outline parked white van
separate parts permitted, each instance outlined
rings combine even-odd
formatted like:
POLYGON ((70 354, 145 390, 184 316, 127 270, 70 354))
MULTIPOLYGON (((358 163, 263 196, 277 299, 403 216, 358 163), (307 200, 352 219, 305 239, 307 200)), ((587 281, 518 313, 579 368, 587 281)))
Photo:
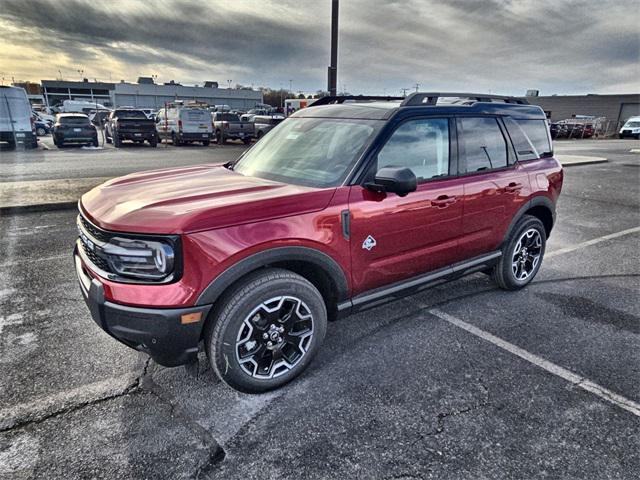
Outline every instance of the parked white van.
POLYGON ((95 102, 88 101, 70 100, 64 100, 63 105, 60 111, 64 113, 83 113, 88 114, 92 110, 104 110, 109 111, 112 110, 102 105, 95 102))
POLYGON ((12 149, 21 146, 27 148, 37 148, 37 139, 33 121, 31 105, 24 89, 22 88, 10 86, 0 86, 0 144, 6 148, 12 149))
POLYGON ((200 142, 205 146, 209 145, 213 135, 212 121, 208 106, 203 104, 185 104, 181 102, 176 102, 167 105, 167 107, 159 110, 156 119, 156 128, 160 139, 171 140, 173 144, 177 146, 187 143, 200 142))
POLYGON ((622 138, 629 137, 633 137, 640 140, 640 116, 635 116, 629 118, 619 132, 619 137, 622 138))

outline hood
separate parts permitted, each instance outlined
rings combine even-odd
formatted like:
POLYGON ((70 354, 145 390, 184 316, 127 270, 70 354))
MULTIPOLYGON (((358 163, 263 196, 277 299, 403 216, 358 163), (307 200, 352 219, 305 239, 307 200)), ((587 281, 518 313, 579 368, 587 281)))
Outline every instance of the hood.
POLYGON ((246 177, 218 165, 200 165, 186 168, 165 169, 133 174, 111 180, 84 194, 81 199, 81 209, 92 222, 104 229, 134 233, 148 233, 179 234, 212 229, 322 210, 327 206, 336 189, 321 189, 285 184, 253 177, 246 177))

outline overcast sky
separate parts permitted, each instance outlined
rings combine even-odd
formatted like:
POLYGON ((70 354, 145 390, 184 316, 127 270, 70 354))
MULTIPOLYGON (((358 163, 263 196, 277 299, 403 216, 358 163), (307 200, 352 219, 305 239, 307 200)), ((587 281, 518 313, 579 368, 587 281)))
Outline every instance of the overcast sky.
MULTIPOLYGON (((413 89, 418 82, 422 90, 461 90, 523 95, 528 88, 541 89, 541 94, 568 93, 640 93, 640 10, 637 0, 610 1, 524 0, 453 0, 444 2, 427 0, 342 0, 340 14, 338 84, 352 93, 397 95, 402 87, 413 89)), ((329 58, 331 0, 300 1, 284 0, 272 1, 148 0, 144 1, 40 0, 0 0, 0 74, 7 84, 12 78, 35 80, 59 78, 78 80, 81 73, 89 79, 135 81, 138 76, 158 75, 159 81, 175 80, 185 84, 199 84, 208 79, 226 86, 228 80, 245 85, 283 87, 310 92, 326 88, 326 74, 329 58)))

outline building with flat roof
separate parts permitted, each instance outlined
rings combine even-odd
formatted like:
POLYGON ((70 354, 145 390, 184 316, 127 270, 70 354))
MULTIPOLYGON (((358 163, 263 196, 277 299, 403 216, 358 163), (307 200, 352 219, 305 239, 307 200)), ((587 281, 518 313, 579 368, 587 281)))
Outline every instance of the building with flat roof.
POLYGON ((604 118, 614 124, 623 124, 629 117, 640 115, 640 94, 589 94, 585 95, 563 95, 541 96, 526 96, 526 100, 531 104, 540 106, 547 114, 547 116, 552 122, 584 116, 590 116, 604 118))
POLYGON ((178 100, 193 100, 206 103, 210 105, 228 105, 233 109, 248 110, 263 100, 262 92, 254 90, 236 89, 219 89, 217 82, 207 82, 205 86, 184 86, 174 82, 162 84, 155 84, 150 77, 141 77, 142 83, 130 83, 126 82, 114 83, 79 81, 42 80, 42 93, 46 105, 50 107, 61 107, 64 100, 75 100, 88 101, 110 107, 130 106, 134 107, 159 109, 167 102, 178 100))
POLYGON ((64 100, 76 100, 93 102, 107 106, 113 106, 111 96, 115 84, 111 83, 80 81, 42 80, 42 93, 44 97, 45 103, 48 107, 61 107, 64 100))

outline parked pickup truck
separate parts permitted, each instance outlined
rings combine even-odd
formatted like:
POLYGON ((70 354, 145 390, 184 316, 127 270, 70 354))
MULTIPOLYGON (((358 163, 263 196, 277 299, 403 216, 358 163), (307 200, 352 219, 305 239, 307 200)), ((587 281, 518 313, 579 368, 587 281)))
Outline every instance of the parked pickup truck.
POLYGON ((149 142, 150 146, 156 147, 158 142, 158 138, 154 119, 149 118, 142 110, 136 109, 117 109, 110 113, 105 126, 105 138, 107 143, 113 143, 115 147, 121 147, 123 140, 130 140, 139 143, 149 142))
POLYGON ((253 123, 241 121, 238 115, 231 113, 216 112, 212 114, 213 120, 213 125, 217 143, 221 144, 225 142, 229 139, 235 139, 242 140, 245 144, 249 144, 254 136, 254 128, 253 123))

